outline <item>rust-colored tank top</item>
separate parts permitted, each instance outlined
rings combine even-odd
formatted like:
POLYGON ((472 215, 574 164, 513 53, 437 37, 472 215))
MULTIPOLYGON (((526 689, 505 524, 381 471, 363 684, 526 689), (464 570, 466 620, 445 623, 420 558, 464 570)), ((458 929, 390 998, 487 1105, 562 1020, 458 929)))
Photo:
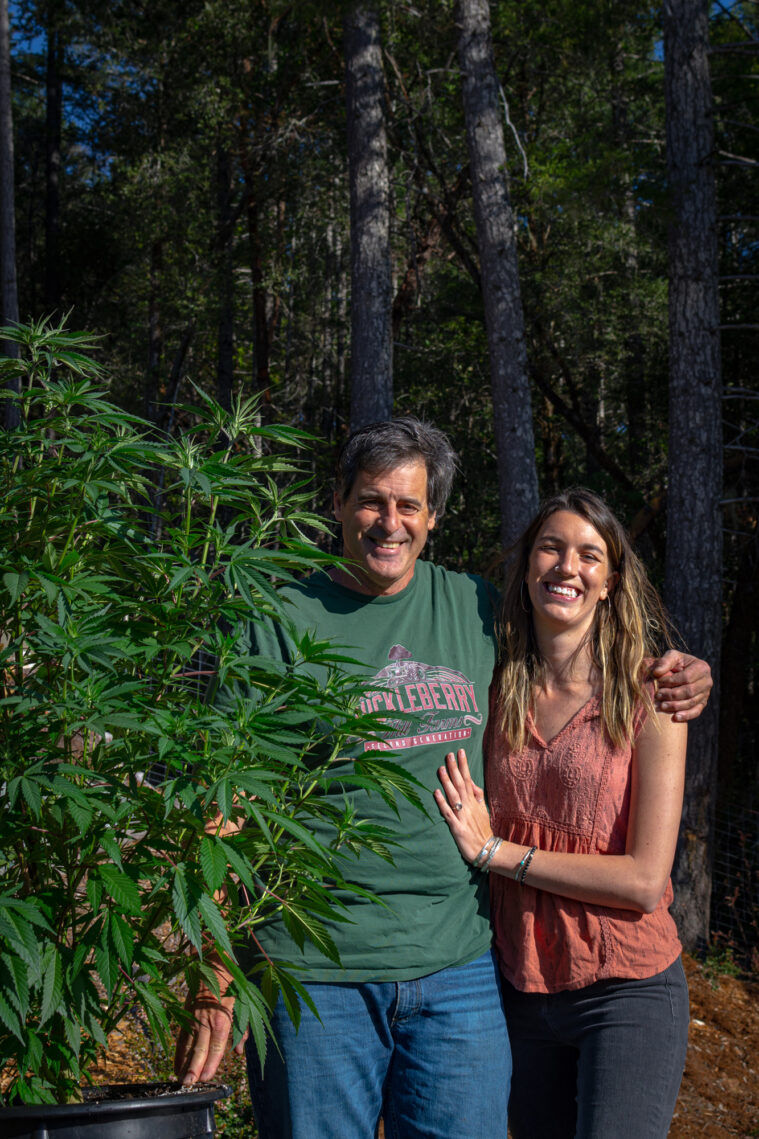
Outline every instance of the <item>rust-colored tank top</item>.
MULTIPOLYGON (((549 743, 541 739, 530 717, 528 743, 522 752, 512 754, 498 723, 495 679, 490 692, 490 711, 485 741, 486 783, 494 833, 517 843, 560 852, 624 854, 630 806, 632 747, 615 748, 602 726, 599 695, 590 699, 549 743)), ((669 908, 673 897, 671 881, 653 914, 584 903, 519 884, 499 874, 490 874, 491 906, 497 952, 503 974, 518 990, 547 993, 580 988, 605 978, 645 978, 664 970, 678 957, 681 947, 669 908)))

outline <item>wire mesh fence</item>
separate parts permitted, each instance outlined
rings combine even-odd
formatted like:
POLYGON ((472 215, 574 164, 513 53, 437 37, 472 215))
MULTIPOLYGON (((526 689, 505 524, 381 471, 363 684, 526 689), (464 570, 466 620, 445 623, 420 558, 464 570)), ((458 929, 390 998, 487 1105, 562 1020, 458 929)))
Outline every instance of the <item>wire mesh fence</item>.
POLYGON ((711 915, 711 931, 714 939, 731 948, 742 963, 759 972, 759 809, 733 802, 720 804, 715 812, 714 860, 711 915))

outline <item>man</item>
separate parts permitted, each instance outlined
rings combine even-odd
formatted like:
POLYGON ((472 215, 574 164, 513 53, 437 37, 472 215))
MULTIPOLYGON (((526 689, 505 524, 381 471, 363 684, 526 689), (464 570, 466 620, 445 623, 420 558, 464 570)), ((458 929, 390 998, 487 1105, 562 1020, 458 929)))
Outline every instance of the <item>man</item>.
MULTIPOLYGON (((280 1052, 270 1048, 263 1077, 254 1052, 248 1067, 260 1139, 373 1138, 382 1113, 388 1138, 506 1136, 506 1111, 511 1064, 496 970, 490 951, 486 877, 461 860, 441 818, 426 816, 401 799, 398 819, 384 803, 358 793, 358 813, 397 830, 403 839, 392 866, 364 851, 349 877, 383 899, 384 906, 349 899, 351 922, 329 925, 341 958, 340 968, 307 945, 301 955, 281 927, 273 926, 260 935, 266 953, 298 964, 321 1019, 304 1010, 297 1034, 280 1003, 272 1018, 280 1052)), ((283 589, 295 624, 353 649, 375 674, 363 697, 366 709, 382 710, 387 727, 386 739, 359 743, 358 748, 384 748, 432 793, 445 752, 465 745, 475 782, 483 784, 482 747, 489 684, 496 657, 492 592, 481 578, 449 572, 419 558, 431 530, 442 516, 455 469, 455 456, 444 434, 410 417, 360 428, 347 442, 339 459, 334 504, 348 565, 283 589)), ((218 1003, 207 996, 196 1009, 197 1031, 180 1042, 177 1070, 187 1083, 213 1076, 229 1032, 229 1001, 218 1003)), ((711 686, 708 666, 680 654, 668 654, 655 670, 662 678, 658 699, 662 707, 687 720, 699 714, 711 686)), ((288 659, 289 649, 282 629, 257 635, 259 650, 288 659)))

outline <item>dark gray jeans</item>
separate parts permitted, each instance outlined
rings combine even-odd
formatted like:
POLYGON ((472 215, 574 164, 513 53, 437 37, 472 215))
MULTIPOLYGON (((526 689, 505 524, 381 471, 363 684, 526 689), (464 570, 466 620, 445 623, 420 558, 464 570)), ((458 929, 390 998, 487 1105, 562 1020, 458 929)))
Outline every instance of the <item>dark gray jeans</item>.
POLYGON ((521 993, 504 980, 503 993, 512 1051, 513 1069, 508 1121, 514 1139, 663 1139, 667 1136, 685 1064, 689 1015, 687 983, 680 958, 660 974, 641 980, 620 979, 600 981, 581 989, 551 994, 521 993))

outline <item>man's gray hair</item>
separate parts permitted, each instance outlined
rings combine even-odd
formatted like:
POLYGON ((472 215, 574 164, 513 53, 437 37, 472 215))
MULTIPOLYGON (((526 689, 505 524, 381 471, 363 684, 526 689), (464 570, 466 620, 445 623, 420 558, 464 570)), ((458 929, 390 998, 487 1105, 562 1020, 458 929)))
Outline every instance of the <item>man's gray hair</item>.
POLYGON ((410 463, 420 461, 425 464, 427 473, 427 505, 439 518, 443 515, 457 467, 457 456, 447 436, 437 428, 412 416, 404 416, 389 420, 368 424, 354 431, 343 446, 338 457, 336 473, 336 489, 343 499, 349 495, 359 470, 373 475, 410 463))

